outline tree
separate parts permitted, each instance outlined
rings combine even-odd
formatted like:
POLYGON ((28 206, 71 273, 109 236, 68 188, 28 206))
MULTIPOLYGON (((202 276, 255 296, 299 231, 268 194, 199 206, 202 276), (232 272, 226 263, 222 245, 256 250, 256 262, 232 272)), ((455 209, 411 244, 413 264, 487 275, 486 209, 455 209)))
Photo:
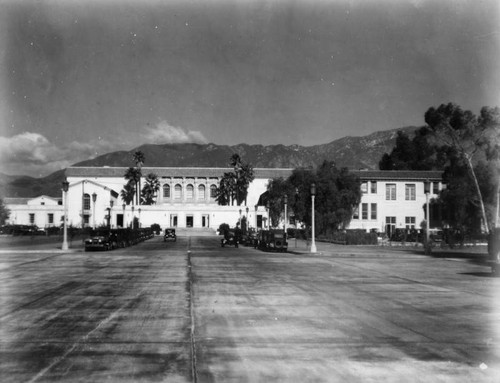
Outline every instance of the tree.
POLYGON ((7 208, 2 198, 0 198, 0 225, 4 225, 9 218, 10 216, 10 209, 7 208))
POLYGON ((133 203, 134 199, 136 195, 135 183, 133 181, 129 180, 125 185, 123 189, 121 190, 120 195, 125 204, 129 205, 129 204, 133 203))
POLYGON ((282 178, 276 178, 270 180, 267 186, 266 200, 266 204, 269 203, 269 217, 271 221, 270 223, 273 228, 278 226, 284 212, 284 208, 285 194, 288 201, 292 201, 291 196, 294 196, 294 187, 289 181, 282 178))
POLYGON ((489 226, 482 192, 474 166, 478 156, 491 149, 486 139, 495 133, 493 132, 498 130, 498 109, 484 108, 481 111, 481 115, 478 119, 471 111, 461 109, 458 105, 451 103, 440 105, 437 109, 433 107, 429 108, 425 114, 425 121, 431 129, 436 140, 446 147, 452 149, 457 157, 461 158, 464 162, 474 186, 475 201, 478 205, 480 210, 483 228, 489 233, 489 226), (492 112, 496 110, 496 115, 492 112))
POLYGON ((133 159, 136 165, 136 169, 138 174, 139 179, 138 180, 138 188, 136 185, 137 195, 136 200, 140 205, 140 200, 138 197, 139 191, 142 190, 141 187, 142 167, 145 161, 145 157, 143 152, 139 150, 136 150, 133 155, 133 159))
POLYGON ((248 188, 250 184, 254 179, 254 171, 251 165, 242 161, 240 156, 235 153, 230 157, 230 165, 233 166, 233 172, 226 172, 221 179, 217 191, 217 195, 216 199, 219 205, 229 205, 236 202, 239 207, 243 202, 246 204, 248 192, 248 188))
MULTIPOLYGON (((131 167, 129 167, 126 171, 124 177, 128 182, 133 184, 134 188, 136 204, 138 204, 138 191, 137 193, 138 188, 138 184, 140 180, 141 176, 140 172, 137 168, 131 167)), ((129 189, 130 191, 130 187, 129 185, 129 189)))
POLYGON ((153 173, 149 173, 146 177, 145 183, 143 188, 141 192, 141 203, 145 205, 152 205, 156 203, 157 194, 160 189, 160 184, 159 177, 153 173))

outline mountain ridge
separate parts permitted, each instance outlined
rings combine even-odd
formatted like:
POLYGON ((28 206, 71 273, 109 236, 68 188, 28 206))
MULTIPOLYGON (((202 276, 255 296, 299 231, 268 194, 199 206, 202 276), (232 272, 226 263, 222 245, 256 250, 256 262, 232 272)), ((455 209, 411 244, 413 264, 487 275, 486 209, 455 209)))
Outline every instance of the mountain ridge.
MULTIPOLYGON (((295 144, 287 146, 282 144, 270 145, 253 144, 219 145, 213 143, 203 144, 192 143, 176 144, 144 144, 128 151, 121 150, 104 154, 94 158, 76 163, 72 166, 95 166, 128 167, 135 166, 132 158, 134 151, 141 150, 145 156, 145 167, 229 167, 229 160, 232 154, 238 153, 244 161, 249 163, 256 168, 285 168, 314 167, 320 164, 325 160, 334 161, 339 168, 344 167, 351 169, 378 169, 378 164, 384 153, 390 152, 394 146, 397 132, 402 130, 411 136, 418 127, 409 126, 390 130, 375 132, 365 136, 348 136, 323 144, 319 144, 307 147, 295 144)), ((30 198, 42 195, 61 197, 61 184, 64 179, 64 169, 55 172, 45 177, 37 178, 26 176, 12 176, 0 174, 0 197, 21 197, 30 198)))

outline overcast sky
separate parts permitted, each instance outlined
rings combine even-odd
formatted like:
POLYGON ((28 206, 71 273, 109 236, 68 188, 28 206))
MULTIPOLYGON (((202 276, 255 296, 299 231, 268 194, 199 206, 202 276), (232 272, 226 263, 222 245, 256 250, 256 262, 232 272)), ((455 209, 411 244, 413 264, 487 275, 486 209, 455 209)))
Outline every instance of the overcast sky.
POLYGON ((360 0, 203 1, 33 0, 0 0, 0 173, 43 176, 79 161, 115 150, 129 150, 145 143, 195 142, 303 145, 308 146, 326 143, 349 135, 354 136, 411 125, 424 125, 424 113, 429 107, 452 101, 477 114, 482 106, 499 106, 500 4, 499 0, 394 0, 390 1, 360 0))

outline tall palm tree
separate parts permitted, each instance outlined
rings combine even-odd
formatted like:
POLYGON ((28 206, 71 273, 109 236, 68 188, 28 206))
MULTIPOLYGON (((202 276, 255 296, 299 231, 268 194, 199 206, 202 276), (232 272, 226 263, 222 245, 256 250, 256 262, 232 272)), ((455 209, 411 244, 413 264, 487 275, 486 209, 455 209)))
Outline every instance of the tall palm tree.
POLYGON ((133 203, 134 198, 136 194, 135 185, 133 181, 129 180, 122 190, 121 189, 120 195, 125 204, 130 205, 128 204, 133 203))
POLYGON ((149 173, 146 178, 145 184, 141 192, 141 202, 146 205, 152 205, 156 203, 157 194, 160 189, 160 184, 159 177, 153 173, 149 173))
POLYGON ((134 190, 136 194, 135 196, 136 200, 136 204, 138 203, 138 199, 137 186, 140 180, 140 176, 141 176, 140 172, 137 168, 129 167, 126 171, 124 177, 128 182, 128 183, 132 183, 134 186, 134 190))
POLYGON ((140 204, 140 199, 138 198, 141 187, 142 167, 145 161, 145 156, 143 152, 139 150, 136 150, 133 155, 133 159, 136 165, 136 169, 138 170, 139 178, 139 182, 138 180, 139 185, 137 189, 137 196, 138 204, 140 204))

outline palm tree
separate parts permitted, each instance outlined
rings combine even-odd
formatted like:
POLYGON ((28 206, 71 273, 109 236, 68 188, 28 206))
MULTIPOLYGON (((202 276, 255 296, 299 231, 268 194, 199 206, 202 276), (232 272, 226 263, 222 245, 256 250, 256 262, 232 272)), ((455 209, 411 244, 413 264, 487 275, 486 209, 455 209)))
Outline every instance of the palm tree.
POLYGON ((153 173, 149 173, 146 178, 145 184, 141 192, 141 200, 143 204, 148 205, 152 205, 156 203, 157 194, 160 189, 160 184, 159 177, 153 173))
MULTIPOLYGON (((143 152, 139 150, 136 150, 133 155, 133 159, 136 165, 136 169, 138 170, 139 179, 138 184, 139 182, 139 186, 137 189, 137 195, 141 189, 141 185, 142 167, 145 161, 145 156, 143 152)), ((137 198, 139 201, 138 203, 140 204, 140 200, 137 198)))
POLYGON ((136 193, 135 197, 136 199, 136 204, 138 203, 138 199, 137 184, 139 183, 141 175, 139 170, 135 168, 131 167, 129 167, 126 171, 124 177, 129 182, 127 183, 132 183, 134 186, 134 190, 136 193))
POLYGON ((133 181, 131 180, 130 179, 121 191, 120 195, 125 204, 130 205, 128 204, 133 203, 134 198, 136 194, 135 185, 133 181))

